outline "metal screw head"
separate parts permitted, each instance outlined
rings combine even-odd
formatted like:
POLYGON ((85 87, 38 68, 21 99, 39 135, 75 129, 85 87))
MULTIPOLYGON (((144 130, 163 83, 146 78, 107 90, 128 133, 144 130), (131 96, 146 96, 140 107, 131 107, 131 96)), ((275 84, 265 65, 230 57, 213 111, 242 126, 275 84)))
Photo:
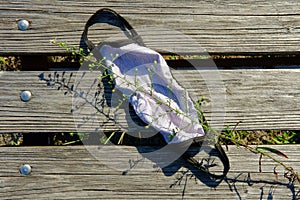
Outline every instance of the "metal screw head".
POLYGON ((28 29, 29 29, 29 23, 30 25, 29 21, 22 19, 20 20, 18 20, 17 25, 18 25, 18 29, 24 31, 28 29))
POLYGON ((29 101, 31 99, 32 95, 30 91, 23 91, 20 96, 21 100, 25 102, 29 101))
POLYGON ((28 164, 24 164, 22 165, 21 165, 20 169, 20 173, 23 175, 27 175, 31 173, 31 166, 28 164))

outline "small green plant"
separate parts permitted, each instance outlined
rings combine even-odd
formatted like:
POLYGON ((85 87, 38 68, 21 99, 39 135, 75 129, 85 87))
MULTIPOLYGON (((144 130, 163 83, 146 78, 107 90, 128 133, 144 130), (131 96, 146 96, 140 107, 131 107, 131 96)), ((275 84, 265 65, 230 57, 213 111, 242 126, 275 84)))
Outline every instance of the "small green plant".
MULTIPOLYGON (((273 130, 269 131, 258 131, 260 130, 254 131, 250 131, 238 130, 234 131, 230 130, 229 126, 221 133, 224 135, 228 138, 230 138, 233 140, 245 143, 246 144, 251 144, 255 145, 264 144, 278 145, 285 144, 296 144, 297 137, 297 133, 293 131, 277 131, 273 130)), ((224 144, 233 144, 228 141, 229 140, 225 140, 221 142, 224 144)))
POLYGON ((18 146, 22 145, 23 141, 23 134, 19 133, 8 133, 10 134, 6 133, 8 134, 0 134, 0 146, 18 146))
POLYGON ((177 58, 177 56, 175 55, 169 55, 168 58, 170 60, 176 60, 177 58))
POLYGON ((274 133, 274 131, 271 131, 270 134, 271 138, 269 142, 269 143, 274 144, 294 144, 297 142, 294 139, 297 134, 298 133, 296 133, 292 131, 281 131, 278 133, 274 133))
POLYGON ((19 57, 13 56, 10 56, 6 57, 0 57, 0 71, 19 71, 21 67, 21 61, 19 57))
MULTIPOLYGON (((268 158, 270 159, 281 166, 286 170, 285 174, 289 174, 288 178, 291 184, 293 184, 297 179, 300 184, 300 177, 296 171, 291 167, 286 165, 281 161, 274 157, 270 154, 268 153, 272 153, 285 158, 289 157, 282 152, 276 149, 269 147, 255 145, 257 146, 251 146, 241 139, 241 136, 234 130, 226 129, 225 133, 219 136, 221 140, 226 142, 225 144, 229 143, 234 144, 238 147, 243 147, 251 152, 260 156, 259 159, 259 171, 262 172, 262 161, 261 161, 263 156, 268 158)), ((277 175, 277 173, 274 169, 274 174, 277 175)))
POLYGON ((68 145, 81 144, 83 140, 85 140, 88 136, 90 134, 75 132, 72 132, 68 133, 63 133, 55 134, 53 137, 54 145, 64 145, 64 146, 68 145))
POLYGON ((0 57, 0 64, 2 65, 6 62, 4 57, 0 57))

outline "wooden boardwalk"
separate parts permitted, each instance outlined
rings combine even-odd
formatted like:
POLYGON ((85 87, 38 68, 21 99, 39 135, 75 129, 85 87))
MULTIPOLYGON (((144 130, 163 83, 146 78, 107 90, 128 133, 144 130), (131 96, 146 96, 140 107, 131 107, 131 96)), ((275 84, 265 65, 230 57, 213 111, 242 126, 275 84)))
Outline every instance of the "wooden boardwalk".
MULTIPOLYGON (((198 1, 194 0, 184 1, 160 0, 152 1, 136 0, 130 1, 116 0, 98 1, 92 0, 54 1, 16 1, 0 0, 0 56, 19 56, 27 71, 13 72, 0 72, 0 133, 22 133, 93 132, 101 130, 111 131, 129 129, 136 134, 137 125, 128 120, 126 105, 116 122, 103 117, 108 108, 97 107, 105 90, 95 80, 97 74, 83 73, 67 67, 70 63, 55 69, 47 69, 48 56, 71 55, 63 49, 51 44, 51 40, 66 42, 77 47, 83 47, 82 34, 85 23, 92 14, 100 8, 107 7, 114 9, 127 19, 137 30, 148 47, 163 53, 169 52, 192 57, 189 63, 182 60, 170 60, 173 75, 181 84, 186 86, 194 101, 204 96, 203 110, 206 118, 212 127, 220 129, 228 127, 243 130, 300 130, 300 72, 299 68, 300 60, 300 4, 298 0, 280 0, 268 1, 252 0, 245 2, 234 0, 198 1), (17 22, 20 18, 30 21, 29 29, 25 31, 17 30, 17 22), (29 91, 33 94, 30 101, 22 103, 20 96, 23 91, 29 91), (88 105, 87 110, 80 110, 76 102, 88 105), (211 60, 208 53, 214 58, 220 69, 211 60)), ((156 147, 152 146, 91 146, 84 146, 72 146, 0 147, 0 199, 173 199, 299 199, 300 188, 297 180, 294 185, 285 177, 283 168, 266 158, 262 160, 262 172, 259 172, 259 156, 232 145, 227 151, 231 166, 230 172, 222 182, 215 181, 195 170, 182 167, 180 160, 162 168, 144 153, 156 147), (31 174, 25 176, 19 173, 19 167, 23 164, 29 164, 32 168, 31 174)), ((283 152, 290 158, 277 158, 300 173, 299 155, 300 145, 272 146, 283 152)), ((95 25, 90 32, 92 41, 98 42, 111 37, 118 38, 122 37, 119 30, 107 25, 95 25)), ((202 148, 198 156, 202 158, 211 158, 202 148)))

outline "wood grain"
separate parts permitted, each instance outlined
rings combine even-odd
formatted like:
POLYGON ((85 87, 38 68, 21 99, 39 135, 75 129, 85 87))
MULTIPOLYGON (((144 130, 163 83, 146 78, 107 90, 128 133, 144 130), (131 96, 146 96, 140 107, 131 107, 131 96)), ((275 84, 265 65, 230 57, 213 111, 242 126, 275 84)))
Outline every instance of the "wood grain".
MULTIPOLYGON (((258 172, 258 162, 259 156, 231 145, 227 153, 231 162, 231 169, 225 180, 220 183, 209 179, 195 171, 191 171, 176 164, 171 165, 162 169, 155 167, 155 163, 141 156, 134 147, 121 146, 122 153, 117 150, 116 146, 108 146, 100 151, 106 151, 107 157, 99 159, 90 154, 84 146, 71 146, 67 147, 34 147, 0 148, 0 155, 3 161, 0 165, 0 194, 3 199, 44 199, 80 199, 84 198, 93 199, 213 199, 265 199, 269 198, 280 199, 299 199, 299 185, 296 181, 294 186, 290 185, 288 180, 282 176, 284 171, 281 167, 276 167, 277 177, 273 174, 275 164, 268 159, 262 159, 262 173, 258 172), (32 173, 26 176, 19 174, 18 169, 24 163, 31 165, 32 173), (127 167, 127 173, 115 167, 120 163, 127 167), (130 166, 131 161, 137 161, 135 166, 130 166), (131 156, 127 157, 125 152, 132 152, 131 156), (109 154, 111 158, 106 160, 109 154)), ((299 145, 289 145, 287 146, 270 146, 286 153, 290 158, 283 161, 296 170, 300 171, 299 158, 299 145)), ((96 149, 101 146, 90 146, 96 149)))
MULTIPOLYGON (((128 108, 128 103, 123 103, 119 111, 115 112, 109 108, 117 106, 119 98, 117 92, 112 94, 112 103, 110 107, 104 95, 108 90, 104 88, 102 83, 95 79, 99 76, 95 71, 94 73, 78 71, 57 71, 35 72, 2 72, 0 80, 0 132, 90 132, 107 130, 112 131, 126 131, 135 133, 139 130, 147 131, 132 120, 128 108), (20 95, 23 90, 28 90, 32 92, 32 99, 28 102, 20 101, 20 95)), ((204 97, 202 109, 206 118, 212 127, 222 129, 228 126, 232 128, 238 123, 237 130, 300 130, 300 106, 299 81, 300 73, 298 69, 282 70, 207 70, 179 69, 172 71, 174 76, 179 83, 186 86, 191 97, 196 101, 204 97)))
MULTIPOLYGON (((37 0, 31 1, 25 0, 13 2, 6 0, 0 0, 0 22, 1 54, 38 54, 43 53, 52 54, 65 53, 64 50, 50 44, 50 40, 65 41, 72 45, 79 46, 84 25, 90 16, 99 8, 106 7, 114 9, 126 18, 140 33, 149 47, 159 50, 173 50, 175 45, 180 52, 200 52, 199 47, 211 53, 226 53, 230 52, 239 53, 243 52, 254 53, 265 53, 284 52, 294 53, 299 51, 299 45, 300 33, 299 29, 300 19, 300 6, 297 0, 286 1, 276 0, 271 2, 256 0, 241 2, 237 0, 215 1, 198 1, 194 0, 184 1, 162 0, 151 1, 137 0, 126 2, 122 0, 112 1, 108 0, 99 2, 94 0, 82 1, 53 1, 49 2, 37 0), (26 19, 31 22, 30 29, 26 31, 18 31, 16 23, 17 19, 26 19), (181 33, 191 40, 178 38, 181 33)), ((91 39, 95 42, 99 42, 120 32, 116 29, 103 25, 96 25, 91 33, 91 39)))

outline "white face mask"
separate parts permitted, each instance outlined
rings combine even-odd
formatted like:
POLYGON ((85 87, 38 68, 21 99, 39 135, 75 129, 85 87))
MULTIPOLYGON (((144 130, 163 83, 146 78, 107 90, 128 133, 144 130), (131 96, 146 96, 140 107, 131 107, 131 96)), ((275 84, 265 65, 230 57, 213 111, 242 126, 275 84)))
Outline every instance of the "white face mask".
POLYGON ((133 107, 136 113, 145 123, 150 125, 163 135, 167 143, 179 143, 197 137, 206 135, 201 125, 199 124, 198 115, 193 103, 186 90, 178 84, 173 77, 165 60, 160 54, 146 47, 131 43, 124 46, 118 47, 114 47, 108 44, 101 44, 99 51, 100 55, 104 58, 105 65, 111 72, 114 79, 115 88, 124 94, 133 107))

